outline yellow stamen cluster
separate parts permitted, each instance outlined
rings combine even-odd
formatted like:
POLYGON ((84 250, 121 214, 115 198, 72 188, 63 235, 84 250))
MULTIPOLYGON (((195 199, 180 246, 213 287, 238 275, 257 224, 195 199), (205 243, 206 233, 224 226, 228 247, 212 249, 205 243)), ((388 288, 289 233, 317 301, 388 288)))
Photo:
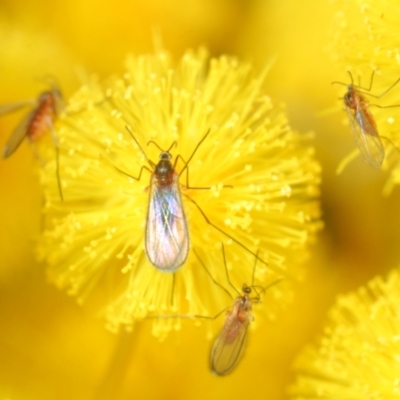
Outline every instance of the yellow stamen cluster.
POLYGON ((400 293, 399 289, 400 281, 399 269, 392 271, 386 281, 379 277, 375 278, 365 287, 360 288, 357 292, 339 298, 337 303, 330 313, 330 322, 325 329, 325 333, 318 347, 313 346, 307 347, 298 360, 295 367, 298 372, 296 383, 291 387, 292 399, 350 399, 354 400, 363 399, 385 400, 390 399, 400 399, 400 293))
MULTIPOLYGON (((251 66, 230 57, 210 58, 205 50, 189 52, 176 64, 166 52, 128 58, 125 75, 113 77, 101 84, 91 80, 71 99, 65 113, 56 124, 60 153, 59 165, 64 201, 60 199, 53 165, 49 164, 43 171, 42 179, 45 195, 45 229, 39 244, 39 255, 47 262, 50 280, 82 301, 90 297, 97 307, 101 307, 111 329, 116 329, 123 323, 129 330, 137 319, 154 317, 155 335, 180 325, 176 318, 158 318, 162 315, 194 315, 213 316, 231 304, 233 300, 210 278, 209 273, 234 296, 238 295, 227 282, 221 247, 224 242, 230 280, 239 291, 244 283, 251 284, 254 265, 258 254, 254 284, 265 286, 282 276, 289 278, 271 289, 277 300, 264 305, 270 314, 290 293, 290 282, 299 276, 298 266, 306 254, 305 247, 311 236, 320 226, 317 200, 320 169, 314 158, 314 149, 307 144, 311 135, 299 135, 291 130, 282 109, 273 105, 263 87, 267 69, 257 76, 251 66), (144 239, 151 173, 143 168, 140 180, 136 180, 143 166, 151 168, 145 157, 157 164, 161 150, 168 149, 175 140, 177 145, 171 148, 172 162, 179 156, 186 161, 209 130, 208 136, 198 148, 179 180, 190 236, 190 249, 187 261, 176 273, 162 273, 149 263, 144 246, 144 239), (129 131, 143 148, 146 157, 134 141, 129 131)), ((185 163, 178 158, 176 173, 183 171, 185 163)), ((47 144, 47 152, 55 151, 47 144)))

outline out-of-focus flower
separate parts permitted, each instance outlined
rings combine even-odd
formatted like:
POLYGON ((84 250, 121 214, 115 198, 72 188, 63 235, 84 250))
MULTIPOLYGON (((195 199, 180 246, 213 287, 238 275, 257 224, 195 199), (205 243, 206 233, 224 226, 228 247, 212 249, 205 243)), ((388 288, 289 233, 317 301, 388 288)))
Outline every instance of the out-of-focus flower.
MULTIPOLYGON (((212 53, 217 54, 226 51, 231 51, 243 25, 247 22, 246 17, 252 2, 229 0, 214 2, 199 0, 193 0, 189 3, 184 0, 178 0, 167 3, 161 0, 130 0, 100 1, 89 0, 84 3, 78 0, 55 0, 50 3, 46 0, 35 0, 30 2, 5 0, 0 4, 0 15, 4 14, 14 25, 19 24, 24 28, 54 34, 62 41, 64 47, 71 51, 75 58, 87 68, 103 76, 120 69, 121 63, 127 52, 143 53, 153 47, 153 31, 160 31, 166 44, 173 54, 181 54, 188 46, 199 46, 207 43, 212 53), (104 49, 107 49, 107 57, 103 57, 104 49)), ((26 51, 28 56, 32 48, 45 47, 39 41, 26 51)))
MULTIPOLYGON (((42 174, 46 203, 45 208, 46 228, 38 249, 48 264, 50 279, 83 301, 91 292, 100 303, 105 303, 104 312, 111 329, 117 329, 121 323, 131 327, 136 319, 167 314, 214 315, 232 301, 212 280, 193 252, 198 254, 210 274, 222 285, 228 288, 220 243, 225 243, 229 276, 235 287, 251 283, 255 254, 259 250, 255 284, 266 285, 281 277, 290 278, 270 290, 275 301, 268 301, 269 313, 288 298, 288 281, 299 275, 298 265, 307 253, 303 249, 319 225, 318 196, 319 168, 313 157, 313 149, 305 144, 310 136, 297 134, 291 130, 282 111, 274 105, 262 90, 267 69, 259 75, 254 74, 250 65, 229 57, 210 59, 206 51, 187 52, 177 65, 163 50, 153 55, 128 58, 125 76, 112 78, 104 83, 89 82, 70 101, 68 111, 55 126, 60 146, 60 173, 65 201, 59 197, 54 163, 48 163, 42 174), (168 149, 175 140, 177 145, 171 151, 174 160, 180 155, 185 161, 196 151, 188 166, 189 188, 184 173, 180 179, 183 202, 188 221, 191 247, 187 263, 175 274, 161 273, 148 262, 143 244, 148 203, 150 175, 143 169, 140 181, 125 176, 137 177, 147 160, 129 133, 128 128, 144 150, 146 157, 156 163, 161 149, 168 149), (189 187, 208 187, 208 190, 196 190, 189 187)), ((154 334, 178 325, 180 321, 154 318, 154 334)), ((55 152, 51 141, 42 142, 41 151, 50 157, 55 152)), ((178 160, 177 173, 183 171, 184 163, 178 160)))
POLYGON ((336 304, 330 313, 330 322, 325 329, 325 333, 318 346, 308 346, 297 360, 295 367, 298 373, 297 381, 291 388, 292 399, 373 399, 382 400, 400 398, 400 383, 399 379, 400 369, 399 361, 400 349, 400 311, 399 307, 400 293, 398 289, 400 284, 399 269, 394 269, 386 280, 376 276, 366 287, 362 287, 355 292, 339 298, 336 304))
MULTIPOLYGON (((330 50, 338 71, 341 71, 336 80, 346 84, 353 84, 360 87, 360 93, 370 104, 368 108, 376 123, 378 132, 386 152, 384 168, 393 168, 385 190, 386 194, 390 192, 393 186, 399 183, 399 166, 398 161, 400 156, 398 148, 400 141, 400 109, 398 99, 400 91, 400 85, 394 85, 400 77, 399 73, 400 55, 398 47, 398 38, 400 31, 398 20, 400 13, 400 5, 392 0, 385 0, 379 3, 368 0, 358 0, 354 1, 338 0, 335 3, 336 12, 332 30, 333 41, 330 50)), ((341 168, 357 155, 358 151, 354 151, 344 162, 341 168)), ((345 88, 340 88, 340 92, 343 97, 346 90, 345 88)))

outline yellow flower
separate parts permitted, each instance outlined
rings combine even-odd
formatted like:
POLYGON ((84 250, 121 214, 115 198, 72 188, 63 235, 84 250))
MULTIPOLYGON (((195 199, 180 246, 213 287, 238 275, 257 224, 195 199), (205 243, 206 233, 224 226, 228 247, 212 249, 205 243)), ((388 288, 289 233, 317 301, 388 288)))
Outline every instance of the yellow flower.
POLYGON ((400 311, 399 307, 400 293, 398 289, 400 284, 399 270, 395 269, 390 274, 386 281, 379 277, 374 278, 366 287, 361 287, 357 292, 349 294, 338 299, 337 303, 330 313, 330 322, 325 329, 325 333, 318 347, 310 346, 302 353, 297 362, 295 367, 298 372, 298 377, 295 384, 290 389, 293 399, 371 399, 382 400, 400 398, 400 366, 398 360, 400 352, 400 311))
MULTIPOLYGON (((392 172, 385 189, 386 194, 390 192, 393 186, 399 182, 398 162, 399 158, 400 130, 397 125, 400 118, 400 109, 398 100, 400 87, 397 83, 400 77, 399 72, 400 54, 398 48, 398 38, 400 31, 398 24, 398 17, 400 13, 399 3, 389 0, 377 2, 366 0, 349 1, 345 0, 339 0, 334 3, 337 10, 332 28, 333 42, 330 52, 340 73, 337 80, 345 84, 353 84, 360 87, 360 92, 366 101, 371 103, 367 106, 377 126, 377 131, 381 139, 386 154, 384 168, 393 167, 392 172)), ((355 150, 343 163, 340 170, 359 153, 355 150)), ((340 86, 340 92, 342 97, 347 90, 340 86)), ((371 134, 364 137, 370 138, 371 134)))
MULTIPOLYGON (((319 225, 316 197, 318 193, 319 167, 313 158, 313 149, 302 144, 309 138, 292 132, 282 111, 273 105, 262 89, 266 69, 259 77, 253 73, 250 65, 229 57, 210 59, 204 50, 186 53, 176 66, 166 52, 128 58, 125 76, 112 78, 104 84, 88 83, 70 101, 69 110, 56 126, 61 155, 59 162, 64 201, 59 196, 54 164, 49 164, 42 175, 46 201, 46 228, 39 247, 41 256, 48 262, 50 279, 84 301, 90 292, 105 305, 104 312, 110 328, 116 330, 121 323, 131 328, 136 319, 165 314, 183 314, 213 316, 230 304, 231 300, 223 290, 210 279, 209 273, 222 285, 235 294, 228 284, 221 249, 221 241, 225 244, 229 276, 235 287, 240 289, 244 283, 251 284, 255 254, 259 251, 255 284, 266 285, 283 276, 298 277, 297 265, 305 256, 304 248, 311 234, 319 225), (149 171, 143 170, 139 181, 130 177, 138 177, 146 158, 157 164, 161 149, 171 151, 180 179, 183 207, 187 216, 191 249, 185 265, 173 274, 162 273, 149 263, 143 244, 151 190, 149 171), (180 158, 190 160, 186 173, 183 162, 180 158), (205 190, 197 190, 190 187, 210 188, 205 190)), ((269 313, 288 295, 287 282, 270 289, 279 301, 268 305, 269 313)), ((180 324, 176 321, 154 318, 154 334, 180 324)), ((49 140, 41 149, 50 156, 55 152, 49 140)))

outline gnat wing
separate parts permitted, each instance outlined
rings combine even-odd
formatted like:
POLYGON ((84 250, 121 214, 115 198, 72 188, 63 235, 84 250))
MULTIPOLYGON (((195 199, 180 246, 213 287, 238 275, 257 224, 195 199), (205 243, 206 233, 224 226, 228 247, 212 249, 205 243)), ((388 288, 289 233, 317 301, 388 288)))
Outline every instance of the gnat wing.
POLYGON ((25 107, 29 106, 33 106, 37 103, 36 102, 35 100, 25 100, 27 101, 23 101, 11 103, 1 104, 0 107, 0 116, 17 111, 25 107))
POLYGON ((20 122, 11 135, 6 144, 3 150, 3 158, 9 157, 19 146, 23 140, 26 136, 29 126, 30 122, 34 116, 35 110, 25 116, 20 122))
POLYGON ((376 168, 380 168, 385 156, 385 151, 375 125, 371 120, 373 118, 369 111, 364 109, 360 106, 358 106, 354 113, 347 107, 346 109, 354 137, 361 154, 367 163, 376 168))
POLYGON ((229 315, 221 332, 216 339, 213 345, 211 353, 210 364, 212 372, 218 375, 225 375, 232 371, 240 359, 244 351, 247 334, 247 330, 250 320, 240 321, 235 317, 237 316, 229 315))
POLYGON ((150 191, 145 243, 147 255, 151 263, 157 268, 166 272, 172 272, 178 269, 185 261, 187 257, 189 249, 189 240, 188 229, 179 188, 178 176, 176 174, 173 181, 170 185, 162 187, 158 187, 154 177, 152 179, 150 191))

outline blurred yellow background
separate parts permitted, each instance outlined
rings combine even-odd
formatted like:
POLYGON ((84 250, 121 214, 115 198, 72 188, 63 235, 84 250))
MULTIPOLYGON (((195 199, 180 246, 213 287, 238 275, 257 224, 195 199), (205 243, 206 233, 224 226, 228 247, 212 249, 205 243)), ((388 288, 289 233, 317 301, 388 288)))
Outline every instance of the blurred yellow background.
MULTIPOLYGON (((121 71, 126 54, 153 51, 153 30, 161 32, 164 47, 178 58, 185 49, 206 45, 214 56, 226 53, 254 62, 256 69, 275 56, 276 60, 268 79, 268 93, 276 103, 285 102, 292 128, 304 132, 315 131, 316 156, 323 168, 322 206, 325 228, 312 250, 305 281, 299 288, 294 301, 272 324, 258 318, 255 306, 256 329, 251 329, 245 357, 232 374, 223 378, 211 376, 207 366, 210 343, 205 340, 205 330, 189 324, 160 343, 149 335, 151 325, 144 322, 133 338, 127 334, 113 335, 104 329, 103 322, 76 304, 74 299, 47 284, 44 268, 35 261, 32 244, 40 229, 41 194, 34 170, 35 159, 26 143, 13 157, 1 162, 0 230, 0 397, 12 399, 68 400, 145 398, 150 399, 222 399, 284 399, 286 387, 293 379, 291 364, 303 345, 319 335, 324 318, 336 295, 356 288, 377 274, 385 274, 398 260, 399 193, 396 188, 389 198, 382 197, 382 189, 388 174, 371 168, 359 156, 339 177, 335 173, 338 164, 355 146, 350 130, 343 123, 344 115, 337 103, 338 91, 330 82, 346 79, 345 71, 336 71, 325 49, 330 39, 328 32, 335 9, 328 1, 310 0, 295 2, 288 0, 201 0, 164 2, 160 0, 113 0, 88 1, 3 0, 0 6, 0 104, 30 98, 43 88, 39 79, 48 74, 56 75, 67 98, 80 86, 76 70, 82 69, 103 77, 121 71)), ((0 142, 4 143, 20 118, 19 114, 0 118, 0 142)), ((223 325, 220 318, 215 326, 223 325)))

